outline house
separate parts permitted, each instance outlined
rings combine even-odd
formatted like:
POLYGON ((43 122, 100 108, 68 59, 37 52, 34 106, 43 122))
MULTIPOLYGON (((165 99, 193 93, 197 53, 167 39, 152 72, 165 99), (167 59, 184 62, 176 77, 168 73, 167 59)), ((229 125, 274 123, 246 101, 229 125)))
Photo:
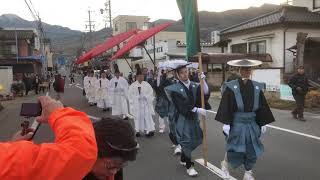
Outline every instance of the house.
MULTIPOLYGON (((113 35, 115 35, 129 31, 133 29, 144 29, 144 27, 148 27, 149 25, 149 20, 150 20, 148 16, 144 16, 126 15, 119 15, 113 19, 113 35)), ((140 48, 136 48, 131 51, 131 57, 133 58, 123 59, 118 59, 117 62, 118 65, 120 70, 124 75, 124 76, 128 76, 129 72, 131 72, 131 59, 140 58, 142 57, 142 49, 140 48)), ((116 52, 118 48, 120 48, 127 42, 122 42, 117 48, 113 48, 111 51, 116 52)))
MULTIPOLYGON (((242 23, 235 25, 220 31, 221 41, 227 41, 228 53, 237 53, 260 54, 270 54, 272 58, 272 62, 268 62, 264 63, 264 67, 267 68, 280 69, 283 74, 289 73, 293 73, 295 68, 295 57, 293 53, 288 50, 292 46, 296 45, 297 34, 300 32, 307 33, 309 37, 313 38, 316 37, 320 37, 320 14, 309 10, 317 10, 318 8, 314 9, 319 1, 314 0, 314 7, 283 6, 277 10, 242 23)), ((298 2, 303 2, 297 0, 292 2, 297 5, 298 2)), ((313 0, 307 0, 308 2, 313 0)))
POLYGON ((308 11, 316 12, 320 12, 320 0, 292 0, 292 4, 293 6, 306 7, 310 10, 308 11))
POLYGON ((0 66, 8 66, 13 68, 13 74, 22 73, 40 73, 41 71, 40 51, 40 41, 35 29, 0 29, 0 66))

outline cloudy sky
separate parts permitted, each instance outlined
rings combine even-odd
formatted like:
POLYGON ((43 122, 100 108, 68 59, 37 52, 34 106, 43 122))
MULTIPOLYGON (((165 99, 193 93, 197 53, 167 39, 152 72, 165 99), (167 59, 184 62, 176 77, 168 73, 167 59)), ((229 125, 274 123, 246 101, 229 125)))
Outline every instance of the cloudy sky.
MULTIPOLYGON (((85 24, 88 19, 88 11, 89 7, 93 11, 92 16, 92 20, 95 21, 96 31, 104 27, 103 15, 100 14, 100 9, 104 7, 105 0, 31 0, 34 7, 39 13, 42 20, 43 21, 50 24, 61 25, 72 29, 84 31, 85 30, 85 24)), ((178 8, 176 4, 176 0, 111 0, 113 17, 120 15, 144 15, 149 16, 151 20, 162 19, 172 19, 176 20, 180 19, 180 16, 178 8)), ((214 11, 223 11, 231 9, 236 9, 247 8, 251 6, 259 6, 265 3, 279 4, 287 0, 198 0, 198 4, 199 10, 214 11)), ((0 10, 0 14, 16 14, 21 17, 28 20, 33 20, 32 16, 27 7, 24 0, 5 0, 5 3, 1 3, 0 10)))

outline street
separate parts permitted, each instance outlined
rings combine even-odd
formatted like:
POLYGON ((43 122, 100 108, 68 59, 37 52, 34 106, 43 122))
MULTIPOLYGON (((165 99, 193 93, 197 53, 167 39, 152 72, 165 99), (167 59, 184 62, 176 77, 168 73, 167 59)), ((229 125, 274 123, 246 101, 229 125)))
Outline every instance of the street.
MULTIPOLYGON (((289 111, 284 111, 272 109, 277 122, 267 129, 267 133, 262 137, 265 148, 263 156, 259 160, 253 172, 257 180, 316 180, 320 179, 319 163, 320 161, 320 115, 308 113, 305 114, 307 122, 301 122, 292 119, 289 111)), ((167 133, 161 134, 157 133, 154 137, 150 138, 142 137, 138 138, 141 149, 139 151, 136 161, 130 163, 124 170, 125 179, 136 180, 186 180, 190 179, 207 180, 217 180, 222 179, 214 173, 216 171, 207 169, 198 163, 194 164, 199 173, 198 178, 189 178, 186 173, 186 169, 179 164, 179 157, 173 155, 173 150, 167 133)), ((4 102, 5 109, 0 114, 0 140, 3 141, 9 140, 12 135, 20 129, 20 124, 23 119, 19 117, 20 107, 22 102, 36 102, 36 96, 32 96, 15 99, 17 100, 4 102)), ((224 137, 222 133, 222 124, 214 120, 214 114, 210 114, 207 118, 208 162, 213 166, 220 168, 220 162, 223 158, 225 153, 224 149, 225 145, 224 137)), ((90 107, 82 94, 81 85, 66 85, 63 101, 65 105, 85 112, 92 117, 101 117, 109 115, 95 107, 90 107)), ((53 141, 54 137, 48 125, 42 125, 34 138, 36 143, 49 142, 53 141)), ((243 167, 235 170, 231 170, 231 175, 236 179, 242 179, 244 171, 243 167)), ((202 158, 201 146, 193 154, 193 159, 198 159, 202 158)), ((212 103, 214 112, 217 109, 218 103, 214 99, 212 103)), ((55 93, 51 90, 50 94, 53 98, 55 93)), ((154 118, 157 128, 157 117, 154 118)))

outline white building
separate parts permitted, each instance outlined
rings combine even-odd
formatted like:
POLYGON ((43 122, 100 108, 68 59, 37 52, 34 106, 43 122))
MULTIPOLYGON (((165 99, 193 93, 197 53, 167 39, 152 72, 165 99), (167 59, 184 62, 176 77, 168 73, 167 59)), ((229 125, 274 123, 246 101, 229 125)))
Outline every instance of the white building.
MULTIPOLYGON (((294 54, 286 49, 290 48, 296 44, 297 33, 301 32, 308 33, 308 37, 320 37, 320 14, 308 10, 311 10, 308 5, 309 9, 305 7, 288 6, 284 6, 279 9, 261 16, 225 29, 221 31, 221 39, 228 40, 228 53, 240 53, 263 54, 271 54, 273 62, 267 63, 264 65, 268 67, 282 69, 284 73, 292 73, 294 70, 294 54)), ((295 4, 303 2, 297 0, 292 2, 295 4)), ((319 1, 314 0, 315 3, 319 1)), ((308 2, 313 0, 307 0, 308 2)))
POLYGON ((310 10, 308 11, 319 12, 320 12, 320 0, 292 0, 292 5, 295 6, 306 7, 310 10))

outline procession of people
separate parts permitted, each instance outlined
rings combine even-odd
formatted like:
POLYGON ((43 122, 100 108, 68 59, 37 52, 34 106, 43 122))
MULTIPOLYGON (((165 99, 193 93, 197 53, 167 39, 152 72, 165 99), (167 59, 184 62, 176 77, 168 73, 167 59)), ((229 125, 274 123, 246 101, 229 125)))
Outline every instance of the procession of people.
MULTIPOLYGON (((195 168, 192 156, 192 152, 203 143, 203 131, 199 121, 201 116, 207 117, 208 110, 212 109, 209 103, 210 93, 210 89, 206 82, 206 75, 202 72, 195 72, 189 73, 190 69, 198 69, 198 63, 190 63, 184 60, 172 60, 159 63, 156 74, 153 75, 151 80, 147 68, 141 68, 138 64, 135 68, 135 72, 131 72, 128 80, 123 77, 117 65, 114 66, 114 77, 110 70, 100 71, 100 75, 95 74, 94 71, 89 71, 84 79, 84 89, 89 106, 96 106, 104 111, 111 111, 112 116, 118 116, 120 120, 124 120, 133 119, 136 138, 137 137, 145 136, 149 138, 154 136, 156 131, 155 120, 158 120, 159 127, 158 132, 162 134, 167 132, 169 138, 174 148, 174 155, 179 155, 181 161, 177 162, 185 167, 187 175, 193 177, 197 176, 198 172, 195 168), (202 107, 201 92, 203 90, 204 98, 204 107, 202 107), (200 81, 204 83, 200 86, 200 81)), ((263 93, 264 87, 261 83, 251 80, 250 77, 252 68, 261 64, 261 61, 251 60, 237 60, 227 62, 234 72, 237 68, 240 74, 224 83, 221 88, 222 98, 215 119, 224 124, 222 129, 226 139, 226 153, 221 163, 222 176, 225 180, 230 178, 229 169, 238 167, 243 165, 245 169, 244 180, 254 180, 253 171, 254 166, 258 158, 262 155, 264 148, 260 138, 266 131, 266 125, 275 121, 271 111, 265 98, 263 93)))

